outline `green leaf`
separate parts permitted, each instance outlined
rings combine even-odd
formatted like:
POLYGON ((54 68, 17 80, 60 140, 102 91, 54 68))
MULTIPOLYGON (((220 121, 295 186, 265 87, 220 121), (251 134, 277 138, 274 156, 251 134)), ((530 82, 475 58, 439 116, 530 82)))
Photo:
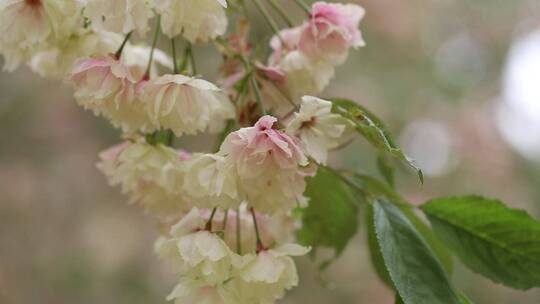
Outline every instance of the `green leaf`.
POLYGON ((410 221, 397 206, 384 200, 377 200, 374 204, 374 222, 377 238, 385 264, 396 289, 405 304, 462 304, 443 267, 425 241, 410 221))
POLYGON ((415 227, 418 232, 422 235, 443 265, 448 274, 453 273, 453 258, 446 247, 435 235, 429 226, 416 215, 410 204, 397 193, 387 185, 376 179, 370 176, 359 174, 355 174, 352 180, 362 188, 367 190, 369 193, 375 197, 381 197, 393 202, 398 205, 401 210, 404 214, 415 227))
POLYGON ((471 302, 465 295, 461 294, 460 293, 460 298, 463 304, 472 304, 472 300, 471 302))
POLYGON ((395 187, 395 182, 394 177, 395 173, 395 169, 386 153, 380 153, 377 157, 377 166, 379 170, 379 171, 387 183, 393 188, 395 187))
POLYGON ((366 217, 367 235, 368 245, 371 261, 376 272, 381 281, 389 287, 393 289, 394 288, 387 269, 386 268, 377 239, 375 230, 374 221, 374 213, 372 204, 367 204, 366 217))
MULTIPOLYGON (((337 113, 349 119, 355 123, 356 130, 383 154, 391 156, 397 159, 411 167, 416 171, 421 182, 423 183, 424 179, 422 171, 416 165, 413 160, 406 155, 396 144, 390 133, 385 127, 381 120, 375 115, 364 107, 348 99, 332 98, 334 99, 330 99, 333 103, 333 112, 337 113)), ((382 172, 383 175, 388 173, 382 172)))
POLYGON ((400 296, 398 295, 400 294, 396 294, 395 299, 395 304, 404 304, 404 303, 400 296))
POLYGON ((428 202, 421 207, 428 217, 438 237, 454 251, 465 265, 474 271, 483 275, 498 283, 519 289, 528 289, 534 287, 540 287, 540 223, 531 217, 524 211, 508 208, 499 201, 476 196, 466 196, 464 197, 440 198, 428 202))
POLYGON ((339 176, 324 167, 320 167, 316 176, 309 179, 305 195, 309 198, 309 206, 302 213, 302 227, 297 233, 299 241, 304 245, 308 245, 316 248, 321 246, 328 247, 335 249, 336 256, 339 256, 347 245, 349 241, 356 233, 358 225, 358 209, 355 198, 349 186, 344 183, 339 176))

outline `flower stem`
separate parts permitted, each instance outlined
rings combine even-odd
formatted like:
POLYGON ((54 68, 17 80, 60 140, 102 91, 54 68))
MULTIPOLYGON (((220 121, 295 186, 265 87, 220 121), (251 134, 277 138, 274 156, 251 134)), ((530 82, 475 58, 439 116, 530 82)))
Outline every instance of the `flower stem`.
POLYGON ((260 90, 259 85, 256 80, 254 76, 255 75, 251 75, 251 83, 254 90, 256 100, 260 108, 263 115, 267 115, 267 112, 262 101, 261 93, 260 90))
POLYGON ((179 67, 176 55, 176 49, 175 40, 173 37, 171 40, 171 45, 172 51, 171 49, 173 61, 173 70, 174 74, 178 74, 179 72, 179 67))
POLYGON ((185 72, 186 69, 189 63, 189 54, 191 50, 189 46, 187 47, 186 47, 184 51, 182 60, 180 65, 179 70, 181 73, 185 72))
POLYGON ((189 51, 189 59, 190 59, 192 75, 194 76, 197 75, 197 71, 196 62, 193 50, 193 47, 191 43, 190 42, 188 47, 189 51))
POLYGON ((311 14, 311 10, 309 6, 302 0, 294 0, 297 5, 299 6, 309 15, 311 14))
POLYGON ((283 40, 281 36, 280 31, 276 23, 266 9, 259 0, 253 0, 257 8, 274 32, 283 44, 284 44, 283 40))
POLYGON ((207 223, 206 222, 205 230, 212 232, 212 223, 216 213, 217 209, 218 208, 213 208, 211 215, 207 223))
POLYGON ((145 73, 144 76, 145 79, 149 78, 150 73, 153 60, 154 53, 155 47, 156 47, 159 35, 160 27, 161 16, 159 14, 156 21, 156 26, 154 34, 153 39, 152 45, 148 62, 147 68, 145 73))
POLYGON ((285 22, 289 28, 293 26, 293 22, 292 21, 288 16, 280 5, 274 0, 268 0, 268 1, 270 5, 280 16, 285 22))
POLYGON ((117 60, 120 59, 121 56, 124 48, 131 36, 133 32, 134 31, 130 31, 125 37, 121 45, 115 54, 116 55, 114 55, 117 60))
POLYGON ((239 255, 242 255, 241 237, 240 212, 240 208, 238 207, 236 211, 237 211, 236 222, 236 250, 239 255))
POLYGON ((224 213, 224 217, 222 231, 225 231, 226 229, 227 224, 228 220, 228 215, 229 211, 227 208, 224 213))
POLYGON ((252 217, 254 225, 254 227, 256 235, 256 250, 258 254, 261 251, 265 250, 265 248, 261 240, 260 234, 257 221, 255 212, 254 208, 250 208, 250 210, 252 217))

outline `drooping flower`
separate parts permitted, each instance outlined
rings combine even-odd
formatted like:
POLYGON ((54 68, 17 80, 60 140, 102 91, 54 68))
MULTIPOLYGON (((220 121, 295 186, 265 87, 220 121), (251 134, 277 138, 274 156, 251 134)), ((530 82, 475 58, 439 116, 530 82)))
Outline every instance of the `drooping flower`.
POLYGON ((77 32, 82 25, 82 19, 79 13, 82 5, 77 1, 47 0, 4 0, 0 2, 0 34, 0 52, 4 57, 5 65, 5 69, 12 71, 18 67, 21 63, 25 62, 37 51, 51 44, 53 45, 72 34, 77 32))
MULTIPOLYGON (((237 209, 230 209, 226 212, 219 210, 216 213, 213 220, 213 227, 218 230, 222 230, 224 242, 231 248, 236 248, 238 243, 236 231, 238 223, 241 231, 249 233, 242 233, 240 239, 240 247, 243 253, 251 253, 257 251, 257 244, 254 223, 251 212, 244 203, 237 209)), ((294 240, 294 229, 297 223, 292 217, 284 214, 268 215, 255 211, 256 218, 261 240, 264 245, 273 247, 288 243, 294 240)), ((201 210, 202 217, 207 221, 212 213, 210 209, 201 210)))
POLYGON ((181 278, 179 282, 171 293, 168 295, 167 300, 174 300, 176 304, 194 303, 201 304, 238 304, 247 303, 242 300, 233 281, 226 282, 221 284, 210 284, 201 280, 189 278, 181 278))
POLYGON ((295 264, 291 256, 302 256, 308 253, 311 249, 295 244, 286 244, 273 249, 265 250, 247 257, 248 261, 241 271, 239 285, 241 297, 248 303, 273 303, 284 296, 285 291, 290 289, 298 285, 298 276, 295 264))
POLYGON ((326 165, 328 154, 328 150, 336 148, 351 139, 353 132, 353 123, 349 120, 338 114, 332 113, 332 102, 310 96, 304 96, 302 104, 299 111, 289 123, 287 127, 287 133, 299 137, 304 144, 307 154, 313 158, 320 164, 326 165))
POLYGON ((233 252, 221 238, 211 231, 207 230, 199 209, 194 208, 175 225, 170 229, 170 236, 166 237, 161 237, 156 244, 156 250, 160 256, 169 259, 181 274, 186 277, 195 278, 210 284, 220 284, 230 279, 235 275, 237 267, 242 265, 242 258, 233 252))
POLYGON ((224 34, 226 30, 228 21, 225 10, 227 6, 226 0, 161 0, 156 3, 156 10, 161 16, 161 23, 162 31, 171 38, 181 34, 191 42, 205 42, 224 34))
POLYGON ((167 74, 151 80, 144 86, 141 98, 146 102, 146 109, 152 121, 153 127, 157 129, 164 128, 169 128, 178 136, 185 134, 193 134, 207 130, 213 133, 218 132, 224 127, 227 120, 234 118, 235 112, 234 107, 225 94, 217 87, 208 81, 177 74, 175 75, 167 74))
POLYGON ((153 17, 152 5, 153 1, 147 0, 86 0, 86 6, 83 14, 91 21, 92 27, 97 31, 109 31, 117 33, 126 34, 134 30, 140 35, 144 34, 149 30, 148 20, 153 17))
POLYGON ((114 53, 118 47, 122 42, 122 36, 111 32, 90 32, 79 35, 74 35, 53 45, 52 44, 35 52, 29 61, 29 65, 32 70, 43 77, 64 78, 71 70, 75 62, 81 58, 106 56, 107 54, 114 53))
POLYGON ((128 194, 131 202, 138 202, 151 212, 160 213, 189 210, 189 205, 186 201, 181 188, 184 176, 184 162, 189 156, 185 153, 160 144, 154 146, 147 144, 140 138, 133 142, 126 142, 100 153, 100 161, 97 166, 107 177, 111 185, 120 185, 123 193, 128 194))
MULTIPOLYGON (((364 9, 358 5, 317 2, 313 6, 309 20, 299 26, 283 30, 272 38, 270 44, 273 51, 268 61, 269 68, 279 71, 283 76, 275 84, 288 94, 289 99, 296 103, 300 103, 300 97, 307 95, 317 95, 327 86, 334 75, 335 67, 343 63, 347 57, 350 48, 357 48, 364 45, 361 33, 358 28, 360 20, 364 17, 364 9)), ((286 105, 283 99, 276 99, 274 103, 286 105)))
POLYGON ((303 26, 301 37, 299 41, 299 49, 310 58, 316 61, 331 61, 336 64, 342 64, 347 58, 348 51, 351 47, 356 48, 364 46, 365 44, 358 26, 366 11, 361 6, 353 4, 328 3, 324 2, 315 2, 312 7, 312 12, 309 20, 307 24, 303 26))
POLYGON ((299 145, 299 140, 284 133, 274 128, 277 119, 271 116, 264 116, 252 127, 244 128, 229 134, 221 146, 220 153, 227 158, 226 162, 231 162, 235 167, 238 178, 238 187, 241 198, 247 201, 248 205, 261 212, 272 213, 289 210, 298 204, 302 205, 305 201, 303 194, 306 185, 304 179, 309 172, 305 167, 308 163, 307 159, 299 145))
POLYGON ((148 115, 144 110, 144 106, 136 94, 137 84, 128 66, 121 61, 116 59, 112 56, 80 59, 76 62, 71 74, 70 79, 75 89, 75 97, 78 103, 86 109, 92 110, 97 115, 102 115, 110 120, 113 125, 122 129, 126 132, 133 132, 140 129, 143 130, 150 128, 148 115))
POLYGON ((210 208, 219 207, 225 209, 236 209, 241 203, 237 188, 237 176, 233 166, 225 161, 225 157, 215 154, 202 154, 198 155, 194 155, 191 160, 187 162, 187 169, 184 187, 186 193, 194 205, 203 208, 210 208))

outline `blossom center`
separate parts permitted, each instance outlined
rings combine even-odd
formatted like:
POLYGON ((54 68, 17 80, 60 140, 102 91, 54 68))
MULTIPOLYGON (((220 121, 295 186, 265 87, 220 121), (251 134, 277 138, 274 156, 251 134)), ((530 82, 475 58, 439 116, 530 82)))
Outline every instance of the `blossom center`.
POLYGON ((26 4, 30 6, 36 7, 37 6, 41 6, 41 0, 25 0, 26 4))
POLYGON ((310 120, 302 122, 301 127, 302 128, 308 129, 313 127, 316 123, 316 118, 314 117, 313 116, 310 120))

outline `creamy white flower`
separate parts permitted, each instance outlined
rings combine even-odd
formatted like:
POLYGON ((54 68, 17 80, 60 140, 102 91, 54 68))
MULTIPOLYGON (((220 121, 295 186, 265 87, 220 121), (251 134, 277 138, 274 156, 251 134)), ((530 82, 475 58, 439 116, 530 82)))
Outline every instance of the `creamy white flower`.
POLYGON ((298 276, 295 264, 291 256, 301 256, 307 254, 311 249, 294 244, 286 244, 274 249, 266 250, 253 254, 248 258, 249 260, 242 269, 239 276, 241 278, 239 285, 241 297, 248 303, 273 303, 284 296, 285 291, 290 289, 298 285, 298 276))
POLYGON ((189 278, 181 278, 179 283, 167 298, 167 300, 175 300, 175 304, 185 304, 189 303, 198 304, 249 304, 242 300, 233 281, 228 282, 221 284, 209 284, 203 281, 189 278))
POLYGON ((145 143, 141 138, 133 142, 127 142, 100 153, 100 161, 97 166, 107 177, 111 185, 121 185, 122 192, 129 195, 131 202, 139 202, 150 212, 163 213, 186 210, 188 205, 182 193, 182 187, 184 175, 184 167, 183 162, 188 156, 184 153, 160 144, 154 146, 145 143))
POLYGON ((328 150, 336 148, 349 140, 354 133, 354 126, 351 121, 338 114, 332 113, 332 103, 328 101, 311 96, 304 96, 302 104, 299 111, 289 123, 287 127, 287 133, 299 137, 304 144, 307 154, 313 158, 320 164, 326 165, 328 154, 328 150))
POLYGON ((235 111, 234 107, 225 94, 217 87, 208 81, 177 74, 175 75, 167 74, 160 77, 150 80, 144 87, 141 98, 146 102, 149 115, 155 128, 169 128, 178 136, 185 134, 193 134, 207 130, 211 132, 217 132, 224 126, 227 119, 232 119, 235 115, 235 111))
POLYGON ((161 16, 161 25, 163 33, 172 38, 182 33, 185 38, 192 42, 205 42, 224 34, 226 30, 228 21, 225 10, 227 4, 225 0, 161 0, 156 3, 156 10, 161 16))
POLYGON ((81 6, 78 1, 48 0, 2 0, 0 3, 0 34, 0 54, 4 55, 5 64, 5 69, 12 71, 16 68, 23 62, 28 60, 38 50, 51 44, 54 45, 59 41, 78 31, 82 26, 82 19, 80 15, 81 6))
POLYGON ((305 95, 315 95, 321 93, 328 85, 333 77, 334 77, 335 69, 333 65, 325 62, 314 62, 302 53, 298 51, 293 51, 285 56, 278 66, 286 75, 284 87, 289 94, 291 99, 299 103, 300 98, 305 95))
POLYGON ((224 157, 214 154, 202 154, 195 155, 187 163, 187 169, 184 187, 186 193, 190 198, 191 202, 196 206, 206 208, 219 207, 225 209, 235 209, 241 204, 237 189, 237 177, 233 166, 229 163, 227 163, 224 157))
POLYGON ((109 32, 89 32, 79 35, 74 35, 55 44, 39 50, 32 57, 29 62, 30 68, 35 72, 44 77, 63 78, 70 71, 77 59, 85 57, 92 57, 105 56, 116 51, 122 42, 123 36, 109 32))
MULTIPOLYGON (((148 63, 149 57, 150 57, 151 47, 146 45, 134 45, 127 43, 122 53, 121 60, 129 67, 132 74, 137 81, 144 78, 148 63)), ((154 51, 152 64, 149 77, 154 78, 158 76, 158 65, 167 68, 171 67, 173 65, 172 60, 165 52, 155 47, 154 51)), ((121 42, 116 45, 115 52, 121 42)))
POLYGON ((212 232, 205 229, 205 223, 198 208, 194 208, 187 215, 171 228, 170 233, 170 237, 161 237, 156 244, 156 250, 160 256, 170 259, 183 276, 199 279, 207 283, 214 284, 220 284, 232 278, 236 271, 236 268, 242 265, 242 258, 233 252, 228 246, 219 236, 212 232))
POLYGON ((145 34, 149 30, 148 21, 153 16, 152 5, 153 1, 147 0, 85 0, 86 4, 84 15, 91 20, 93 28, 98 31, 108 31, 125 34, 135 30, 141 35, 145 34))
POLYGON ((77 61, 72 71, 70 79, 75 89, 75 97, 78 103, 86 109, 92 110, 97 115, 102 115, 110 120, 113 125, 120 128, 125 132, 134 132, 138 130, 144 131, 151 128, 149 117, 144 108, 143 102, 139 98, 138 92, 142 83, 137 83, 129 67, 119 60, 110 55, 105 57, 91 58, 84 58, 77 61))

